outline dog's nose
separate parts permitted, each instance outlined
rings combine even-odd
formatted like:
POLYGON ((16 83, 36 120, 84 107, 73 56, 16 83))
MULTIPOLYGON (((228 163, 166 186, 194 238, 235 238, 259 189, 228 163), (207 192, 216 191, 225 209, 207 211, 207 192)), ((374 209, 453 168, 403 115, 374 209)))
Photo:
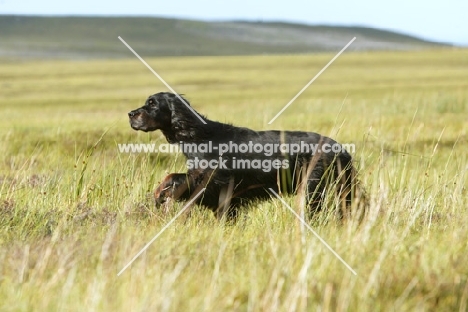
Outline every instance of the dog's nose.
POLYGON ((132 111, 128 113, 128 115, 130 118, 134 116, 135 116, 136 113, 133 111, 132 111))

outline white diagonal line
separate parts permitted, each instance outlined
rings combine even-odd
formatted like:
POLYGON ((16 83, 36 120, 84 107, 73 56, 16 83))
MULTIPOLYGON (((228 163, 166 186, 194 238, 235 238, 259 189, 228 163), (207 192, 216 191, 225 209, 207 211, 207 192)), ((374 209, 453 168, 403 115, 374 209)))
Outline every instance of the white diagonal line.
POLYGON ((298 94, 285 105, 281 111, 277 113, 277 114, 273 119, 268 122, 268 124, 270 124, 278 118, 297 98, 326 70, 347 48, 356 40, 356 37, 354 37, 331 61, 313 78, 304 87, 300 90, 298 94))
POLYGON ((183 209, 180 210, 175 217, 168 222, 160 231, 159 233, 154 236, 152 240, 145 245, 132 259, 128 264, 124 266, 122 270, 116 275, 119 276, 137 259, 154 241, 172 224, 194 201, 204 192, 206 188, 204 188, 186 204, 183 209))
POLYGON ((302 224, 306 226, 326 247, 355 275, 357 275, 357 273, 352 269, 350 265, 349 265, 328 245, 325 240, 324 240, 311 228, 309 224, 303 220, 303 218, 294 211, 272 188, 269 188, 270 192, 274 194, 283 204, 284 205, 298 218, 302 224))
POLYGON ((119 35, 118 38, 135 56, 153 73, 169 90, 173 93, 186 105, 188 109, 190 109, 193 114, 204 124, 206 124, 206 123, 203 119, 186 101, 168 84, 166 82, 159 74, 150 67, 144 59, 140 57, 138 53, 132 49, 130 45, 128 45, 119 35))

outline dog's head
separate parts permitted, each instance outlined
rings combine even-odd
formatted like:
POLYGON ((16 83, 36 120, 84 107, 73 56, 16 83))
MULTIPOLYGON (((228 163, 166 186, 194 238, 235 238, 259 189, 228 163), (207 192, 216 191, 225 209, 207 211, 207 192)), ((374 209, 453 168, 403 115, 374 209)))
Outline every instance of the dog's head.
MULTIPOLYGON (((148 98, 143 106, 128 113, 130 125, 134 129, 146 132, 150 131, 171 129, 175 111, 180 110, 185 108, 185 104, 180 99, 177 95, 166 92, 162 92, 149 96, 148 98)), ((184 101, 189 106, 188 101, 184 99, 184 101)))

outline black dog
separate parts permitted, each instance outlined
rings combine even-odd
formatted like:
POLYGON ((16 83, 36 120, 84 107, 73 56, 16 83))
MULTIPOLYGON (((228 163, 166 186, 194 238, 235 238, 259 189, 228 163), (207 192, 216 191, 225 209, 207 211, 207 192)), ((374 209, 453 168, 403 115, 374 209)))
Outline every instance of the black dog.
POLYGON ((354 182, 354 172, 351 156, 335 141, 329 138, 313 132, 285 131, 256 131, 249 129, 212 121, 203 116, 199 116, 206 124, 202 122, 188 106, 175 94, 163 92, 149 96, 144 106, 128 113, 131 127, 136 130, 147 131, 161 130, 169 143, 180 145, 189 165, 188 173, 168 175, 155 192, 156 205, 160 205, 169 199, 180 200, 187 200, 196 195, 203 188, 207 188, 197 200, 197 203, 208 207, 216 213, 218 217, 235 215, 238 207, 256 199, 271 198, 270 188, 279 193, 296 193, 300 188, 304 190, 310 213, 320 210, 323 202, 323 195, 328 186, 333 186, 341 200, 343 207, 349 207, 354 182), (305 146, 315 146, 315 151, 310 150, 304 151, 305 146), (297 146, 302 146, 301 150, 297 152, 297 146))

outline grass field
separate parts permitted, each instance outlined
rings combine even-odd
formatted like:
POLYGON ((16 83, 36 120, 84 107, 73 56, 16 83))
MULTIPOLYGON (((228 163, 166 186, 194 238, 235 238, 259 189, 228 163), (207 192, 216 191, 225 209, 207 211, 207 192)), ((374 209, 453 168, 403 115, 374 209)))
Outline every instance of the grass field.
MULTIPOLYGON (((307 311, 466 311, 468 307, 468 199, 466 185, 468 178, 468 50, 447 50, 417 52, 345 53, 269 127, 267 122, 334 56, 330 54, 283 56, 165 58, 147 59, 148 63, 178 92, 184 93, 198 111, 212 119, 258 129, 294 129, 318 132, 336 138, 339 142, 356 144, 355 160, 370 200, 369 214, 359 227, 353 219, 341 225, 328 218, 326 212, 310 224, 358 274, 353 274, 285 209, 278 199, 253 205, 236 224, 221 224, 208 212, 196 206, 191 217, 177 219, 121 276, 116 275, 165 225, 184 204, 176 204, 172 213, 164 215, 153 208, 151 191, 168 172, 185 171, 182 155, 150 154, 119 154, 118 143, 164 143, 160 132, 147 134, 133 131, 128 125, 127 112, 142 105, 147 96, 166 89, 137 59, 104 61, 0 62, 1 155, 0 164, 0 310, 5 311, 307 311)), ((295 209, 299 199, 289 196, 286 200, 295 209)))

